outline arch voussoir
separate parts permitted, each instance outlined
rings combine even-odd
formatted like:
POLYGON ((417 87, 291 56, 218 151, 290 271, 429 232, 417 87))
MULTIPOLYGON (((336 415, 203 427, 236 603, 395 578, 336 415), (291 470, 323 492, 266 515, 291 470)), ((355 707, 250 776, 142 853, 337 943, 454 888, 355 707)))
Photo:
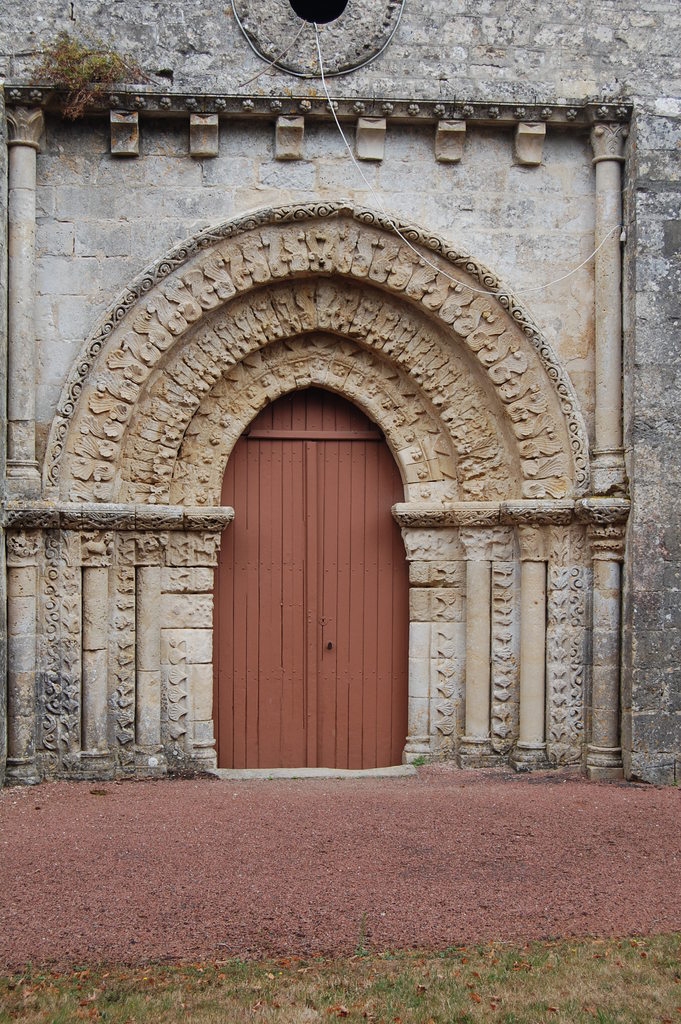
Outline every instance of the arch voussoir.
MULTIPOLYGON (((439 433, 436 459, 422 452, 422 462, 456 467, 456 482, 436 489, 444 502, 456 494, 469 499, 560 498, 583 493, 588 483, 588 455, 583 424, 569 379, 534 325, 509 295, 501 293, 499 282, 471 258, 454 252, 443 242, 403 225, 398 235, 392 223, 374 213, 331 204, 267 211, 201 235, 148 272, 124 298, 92 338, 66 388, 51 432, 45 470, 46 486, 86 501, 126 500, 126 496, 163 503, 175 493, 189 447, 184 441, 191 422, 212 394, 227 395, 235 367, 253 374, 246 361, 255 353, 297 338, 340 338, 396 372, 422 404, 439 433)), ((332 359, 335 346, 317 341, 285 359, 288 365, 332 359)), ((411 482, 405 455, 401 466, 406 484, 420 488, 419 497, 436 482, 436 470, 411 482)), ((265 401, 267 384, 251 384, 265 401)), ((332 385, 350 397, 351 385, 332 385)))

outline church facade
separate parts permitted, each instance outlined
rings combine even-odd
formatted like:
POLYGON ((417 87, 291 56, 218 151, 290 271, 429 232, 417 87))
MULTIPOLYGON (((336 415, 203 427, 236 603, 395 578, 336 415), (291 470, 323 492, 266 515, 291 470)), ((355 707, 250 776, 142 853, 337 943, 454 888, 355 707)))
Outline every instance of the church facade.
POLYGON ((359 769, 432 758, 455 758, 464 768, 580 766, 590 777, 672 783, 681 775, 681 713, 676 354, 679 325, 679 16, 673 5, 544 5, 352 0, 337 18, 316 28, 296 15, 286 0, 240 0, 210 12, 197 0, 160 11, 155 3, 35 3, 30 21, 15 11, 0 31, 4 79, 2 203, 7 264, 0 272, 6 380, 3 522, 6 631, 2 766, 7 784, 54 778, 146 777, 222 768, 322 766, 359 769), (42 49, 63 31, 102 36, 138 59, 149 80, 95 92, 77 121, 64 116, 65 93, 30 72, 42 49))

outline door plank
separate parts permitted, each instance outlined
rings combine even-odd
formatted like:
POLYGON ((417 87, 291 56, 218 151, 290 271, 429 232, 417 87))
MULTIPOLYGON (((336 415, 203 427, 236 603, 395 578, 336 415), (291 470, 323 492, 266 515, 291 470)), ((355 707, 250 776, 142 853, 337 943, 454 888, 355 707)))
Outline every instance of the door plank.
POLYGON ((222 766, 300 767, 306 764, 358 768, 399 762, 406 734, 408 602, 407 568, 400 534, 391 517, 390 506, 404 495, 396 466, 385 442, 375 443, 376 428, 355 406, 328 392, 310 389, 272 403, 255 419, 249 438, 238 441, 225 474, 222 501, 235 506, 236 518, 224 536, 216 584, 216 710, 219 762, 222 766))

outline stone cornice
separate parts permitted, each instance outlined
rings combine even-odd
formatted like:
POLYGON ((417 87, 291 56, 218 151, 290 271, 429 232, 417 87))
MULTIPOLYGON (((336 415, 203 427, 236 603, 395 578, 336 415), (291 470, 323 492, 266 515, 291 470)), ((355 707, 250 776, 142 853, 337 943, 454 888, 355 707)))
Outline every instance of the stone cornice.
MULTIPOLYGON (((584 130, 597 124, 627 124, 631 118, 632 104, 625 100, 614 102, 539 102, 477 101, 461 99, 413 99, 383 96, 339 98, 333 101, 337 115, 341 121, 354 122, 359 117, 384 117, 388 124, 436 123, 440 121, 460 120, 472 125, 503 126, 543 122, 557 128, 584 130)), ((263 119, 271 121, 280 116, 305 116, 314 121, 331 121, 332 117, 326 98, 304 94, 275 96, 172 92, 137 87, 119 89, 111 93, 106 104, 97 103, 87 110, 87 114, 101 114, 110 111, 138 111, 141 115, 176 118, 193 114, 217 114, 226 119, 263 119)), ((64 91, 34 85, 8 83, 4 86, 7 107, 20 106, 37 107, 50 112, 59 112, 65 95, 64 91)))
POLYGON ((140 505, 107 503, 27 502, 12 501, 5 504, 2 517, 4 529, 13 530, 38 529, 147 531, 221 531, 231 522, 235 511, 230 507, 192 507, 161 505, 140 505))
POLYGON ((607 526, 624 523, 628 519, 630 508, 630 502, 627 498, 609 497, 585 497, 575 502, 575 513, 579 520, 598 526, 607 526))
POLYGON ((393 506, 392 511, 394 519, 401 527, 432 528, 457 526, 491 527, 503 524, 518 526, 538 526, 567 525, 575 521, 585 523, 595 527, 605 527, 625 523, 629 515, 630 503, 627 498, 587 497, 579 500, 524 500, 480 503, 462 502, 445 505, 432 505, 416 503, 400 503, 393 506))

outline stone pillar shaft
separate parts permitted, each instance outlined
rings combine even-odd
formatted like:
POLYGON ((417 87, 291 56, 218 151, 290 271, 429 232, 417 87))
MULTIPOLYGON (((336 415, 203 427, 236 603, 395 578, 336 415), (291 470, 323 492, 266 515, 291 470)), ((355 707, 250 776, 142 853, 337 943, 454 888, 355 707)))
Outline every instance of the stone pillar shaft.
POLYGON ((83 568, 83 649, 82 670, 83 704, 82 743, 84 756, 108 753, 107 722, 107 657, 108 635, 108 568, 99 566, 83 568))
POLYGON ((598 124, 594 129, 591 137, 596 173, 595 278, 595 360, 596 382, 594 465, 594 489, 596 493, 609 493, 615 488, 621 489, 624 483, 622 409, 622 337, 621 262, 620 238, 621 230, 621 168, 626 130, 623 126, 598 124))
POLYGON ((518 529, 521 557, 520 648, 519 721, 519 738, 512 756, 512 762, 518 771, 542 766, 546 761, 546 580, 545 541, 543 530, 539 527, 523 526, 518 529))
POLYGON ((37 649, 36 644, 37 560, 38 540, 34 534, 20 534, 7 537, 7 620, 8 638, 7 709, 7 777, 10 782, 34 783, 39 779, 36 764, 35 737, 36 709, 36 677, 37 649))
POLYGON ((621 614, 621 565, 624 549, 624 525, 609 526, 591 526, 590 533, 593 562, 593 642, 591 728, 587 752, 587 771, 590 777, 597 779, 616 779, 624 777, 620 736, 620 636, 621 614))
POLYGON ((592 745, 603 748, 619 748, 619 641, 620 619, 620 565, 614 561, 596 560, 594 564, 593 626, 597 641, 593 661, 592 718, 592 745))
POLYGON ((523 561, 521 568, 520 678, 520 713, 519 743, 534 747, 543 747, 545 739, 545 661, 546 639, 546 563, 523 561))
POLYGON ((491 563, 487 561, 469 561, 467 565, 466 661, 465 735, 468 739, 490 739, 490 701, 491 605, 491 563))
POLYGON ((161 568, 157 565, 142 565, 137 567, 136 596, 136 744, 148 751, 158 751, 161 744, 161 711, 160 707, 161 689, 161 644, 160 621, 161 593, 161 568))
POLYGON ((8 425, 7 472, 13 492, 28 497, 38 493, 40 483, 35 450, 35 339, 34 312, 35 276, 36 162, 39 139, 44 126, 42 111, 20 108, 8 111, 9 143, 8 248, 9 263, 8 276, 8 425))

